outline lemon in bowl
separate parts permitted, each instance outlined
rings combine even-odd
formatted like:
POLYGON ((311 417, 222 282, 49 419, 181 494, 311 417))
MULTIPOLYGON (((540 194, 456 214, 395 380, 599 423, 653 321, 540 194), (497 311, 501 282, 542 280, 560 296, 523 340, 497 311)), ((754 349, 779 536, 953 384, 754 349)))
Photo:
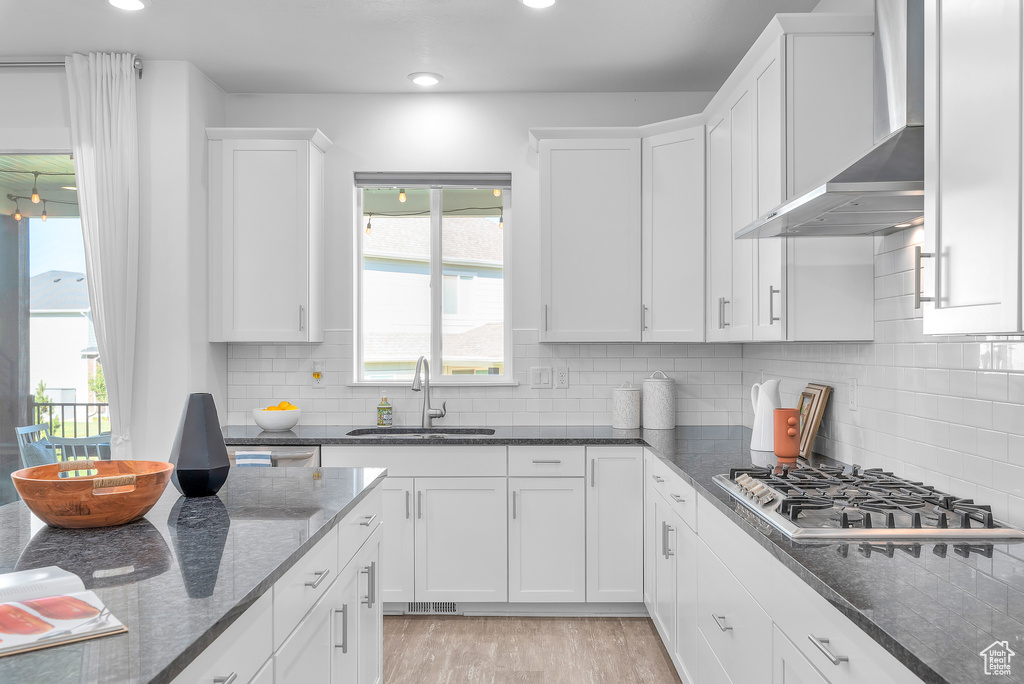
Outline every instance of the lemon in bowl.
POLYGON ((253 418, 256 424, 264 431, 288 431, 298 423, 301 413, 300 409, 287 401, 283 401, 278 404, 262 408, 253 409, 253 418))

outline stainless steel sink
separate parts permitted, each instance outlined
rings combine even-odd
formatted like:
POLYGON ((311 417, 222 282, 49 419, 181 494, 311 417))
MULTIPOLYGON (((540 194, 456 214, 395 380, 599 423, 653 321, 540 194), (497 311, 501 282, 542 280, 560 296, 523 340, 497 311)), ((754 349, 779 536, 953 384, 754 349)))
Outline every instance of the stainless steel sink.
POLYGON ((493 435, 495 430, 490 428, 434 427, 428 428, 406 427, 372 427, 370 428, 358 428, 348 432, 347 436, 364 437, 375 437, 379 438, 394 437, 409 439, 419 438, 423 439, 455 437, 459 438, 468 437, 480 437, 493 435))

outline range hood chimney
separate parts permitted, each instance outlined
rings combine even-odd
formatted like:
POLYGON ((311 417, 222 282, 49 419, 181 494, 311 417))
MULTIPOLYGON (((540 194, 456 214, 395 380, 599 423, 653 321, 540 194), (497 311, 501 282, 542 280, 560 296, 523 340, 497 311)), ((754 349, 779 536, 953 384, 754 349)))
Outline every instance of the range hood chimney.
POLYGON ((735 238, 752 238, 786 236, 838 236, 886 234, 923 224, 924 209, 924 0, 876 0, 874 47, 874 147, 857 161, 824 184, 774 209, 736 233, 735 238))

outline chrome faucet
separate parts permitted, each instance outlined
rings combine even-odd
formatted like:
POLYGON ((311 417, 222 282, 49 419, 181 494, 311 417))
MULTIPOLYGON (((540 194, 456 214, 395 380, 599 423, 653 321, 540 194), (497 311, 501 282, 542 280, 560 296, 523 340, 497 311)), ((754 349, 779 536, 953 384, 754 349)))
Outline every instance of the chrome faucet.
POLYGON ((411 388, 414 391, 421 391, 421 367, 423 371, 422 388, 424 391, 421 428, 431 428, 433 418, 443 418, 446 414, 446 402, 443 402, 440 409, 430 408, 430 402, 429 363, 425 357, 421 356, 418 360, 411 388))

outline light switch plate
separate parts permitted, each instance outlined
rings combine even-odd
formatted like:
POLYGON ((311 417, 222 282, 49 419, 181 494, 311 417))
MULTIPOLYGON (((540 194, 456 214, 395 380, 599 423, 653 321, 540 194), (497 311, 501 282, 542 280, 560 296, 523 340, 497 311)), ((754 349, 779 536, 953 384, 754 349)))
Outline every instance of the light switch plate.
POLYGON ((552 388, 553 384, 553 369, 550 367, 531 367, 530 372, 530 387, 538 389, 552 388))

